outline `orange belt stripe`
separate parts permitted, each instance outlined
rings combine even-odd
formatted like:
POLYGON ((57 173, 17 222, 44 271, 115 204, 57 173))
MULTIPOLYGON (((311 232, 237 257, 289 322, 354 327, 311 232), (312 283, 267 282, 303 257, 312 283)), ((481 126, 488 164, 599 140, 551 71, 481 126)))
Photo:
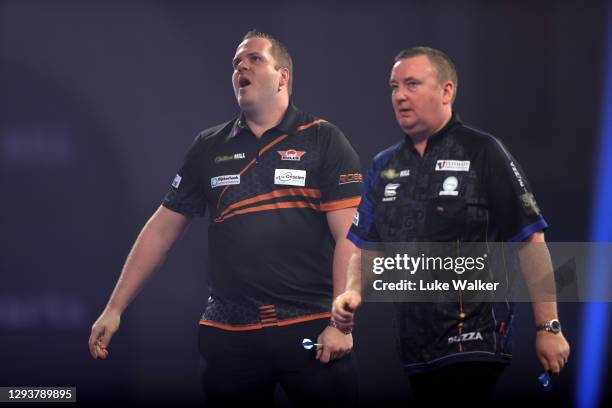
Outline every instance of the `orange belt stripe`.
POLYGON ((279 327, 286 326, 298 323, 320 319, 328 318, 332 317, 330 312, 324 312, 326 313, 321 313, 303 316, 295 318, 277 321, 273 323, 265 324, 260 323, 240 326, 237 326, 214 322, 207 320, 200 320, 199 324, 230 331, 244 331, 260 329, 267 327, 273 327, 277 326, 279 327))

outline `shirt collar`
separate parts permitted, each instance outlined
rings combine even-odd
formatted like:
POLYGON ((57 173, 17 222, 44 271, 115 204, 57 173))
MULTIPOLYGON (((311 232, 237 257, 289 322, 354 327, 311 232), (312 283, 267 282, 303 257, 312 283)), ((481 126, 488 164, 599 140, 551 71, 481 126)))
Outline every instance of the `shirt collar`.
MULTIPOLYGON (((432 146, 444 139, 444 136, 448 134, 450 130, 457 126, 463 124, 458 114, 453 111, 450 120, 442 128, 432 135, 427 139, 427 147, 432 146)), ((414 149, 414 144, 409 136, 405 134, 406 142, 407 146, 414 149)))
MULTIPOLYGON (((290 133, 296 129, 299 123, 299 111, 291 101, 280 123, 272 128, 279 129, 283 133, 290 133)), ((243 112, 241 112, 240 116, 236 119, 228 136, 229 140, 230 139, 236 136, 244 130, 248 130, 249 129, 243 112)))

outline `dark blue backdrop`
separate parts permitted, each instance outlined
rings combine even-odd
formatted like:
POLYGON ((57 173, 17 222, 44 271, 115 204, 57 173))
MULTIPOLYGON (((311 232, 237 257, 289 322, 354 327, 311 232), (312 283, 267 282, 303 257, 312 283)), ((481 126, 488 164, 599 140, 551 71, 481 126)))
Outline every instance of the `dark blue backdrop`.
MULTIPOLYGON (((392 115, 387 81, 393 57, 400 49, 416 45, 429 45, 447 51, 459 69, 459 92, 455 107, 465 121, 501 137, 526 170, 550 226, 548 241, 587 241, 603 74, 606 4, 602 2, 539 1, 489 2, 420 1, 342 2, 222 2, 216 5, 195 1, 0 1, 0 182, 3 187, 0 235, 0 385, 76 385, 81 404, 125 399, 135 402, 196 401, 199 396, 196 326, 206 297, 206 220, 196 220, 157 275, 126 312, 107 361, 92 361, 86 348, 89 329, 108 298, 132 242, 165 193, 193 137, 200 130, 226 120, 238 113, 230 83, 232 55, 243 34, 252 27, 273 33, 289 46, 295 61, 294 101, 299 107, 334 122, 346 133, 366 165, 374 154, 402 137, 392 115)), ((411 398, 394 351, 389 305, 367 304, 360 313, 355 339, 364 407, 374 403, 403 405, 411 398)), ((550 396, 541 394, 535 379, 541 370, 534 354, 533 323, 529 304, 522 304, 517 321, 514 364, 503 377, 498 394, 505 400, 547 399, 567 405, 573 401, 576 353, 550 396)), ((579 304, 560 305, 566 335, 577 351, 579 304)))

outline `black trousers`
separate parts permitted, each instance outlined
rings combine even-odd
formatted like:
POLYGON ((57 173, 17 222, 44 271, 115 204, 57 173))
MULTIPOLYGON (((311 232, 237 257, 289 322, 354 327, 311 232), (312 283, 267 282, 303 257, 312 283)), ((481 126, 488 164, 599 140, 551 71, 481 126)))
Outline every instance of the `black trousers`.
POLYGON ((298 407, 318 407, 322 406, 349 407, 356 405, 357 395, 356 367, 354 357, 350 354, 339 360, 324 364, 315 359, 315 350, 305 350, 302 346, 302 340, 307 337, 315 342, 319 335, 327 325, 327 318, 281 327, 273 327, 256 330, 237 332, 201 325, 199 331, 199 347, 202 358, 202 382, 206 407, 229 406, 272 406, 275 386, 280 383, 292 405, 298 407))
POLYGON ((479 406, 485 403, 492 402, 494 389, 506 365, 501 363, 485 362, 468 362, 454 364, 426 373, 409 375, 410 383, 417 406, 433 406, 444 403, 453 403, 457 406, 479 406))

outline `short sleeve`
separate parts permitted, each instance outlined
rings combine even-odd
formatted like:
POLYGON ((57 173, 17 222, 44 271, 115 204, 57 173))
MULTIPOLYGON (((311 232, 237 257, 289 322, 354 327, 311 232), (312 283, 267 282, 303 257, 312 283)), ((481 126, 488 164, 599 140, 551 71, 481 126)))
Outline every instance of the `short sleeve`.
POLYGON ((181 167, 175 176, 168 191, 162 201, 162 205, 169 209, 187 216, 202 216, 205 214, 206 206, 205 196, 202 181, 202 176, 203 150, 200 135, 194 141, 188 151, 185 159, 181 167))
POLYGON ((359 204, 363 183, 363 179, 360 162, 358 156, 342 132, 333 125, 326 123, 321 126, 321 161, 319 169, 320 178, 319 185, 321 192, 321 211, 332 211, 345 208, 355 207, 359 204))
POLYGON ((516 160, 499 140, 492 138, 486 149, 485 172, 485 183, 490 209, 493 215, 494 221, 499 227, 503 241, 521 242, 533 233, 545 230, 548 226, 542 215, 524 171, 516 160))
POLYGON ((376 185, 378 174, 376 162, 373 162, 366 171, 363 190, 362 197, 348 234, 347 238, 353 242, 358 247, 362 249, 370 249, 368 243, 373 244, 382 241, 377 231, 375 221, 375 210, 378 200, 375 195, 376 185))

